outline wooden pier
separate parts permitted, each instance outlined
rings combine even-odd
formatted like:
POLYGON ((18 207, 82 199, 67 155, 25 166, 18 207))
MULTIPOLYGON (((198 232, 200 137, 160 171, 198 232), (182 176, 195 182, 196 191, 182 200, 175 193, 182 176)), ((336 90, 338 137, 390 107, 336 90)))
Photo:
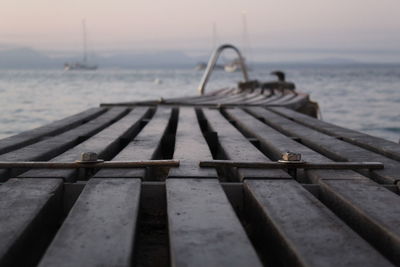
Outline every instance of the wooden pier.
POLYGON ((230 266, 372 266, 400 266, 400 145, 316 119, 316 104, 311 102, 306 94, 296 92, 292 84, 285 82, 270 82, 251 88, 221 89, 202 96, 139 102, 104 104, 50 124, 0 141, 0 225, 0 266, 230 266), (299 154, 305 163, 318 166, 312 169, 293 163, 272 168, 287 150, 299 154), (75 163, 83 152, 93 152, 107 164, 75 163), (149 160, 151 165, 102 167, 112 163, 127 162, 132 164, 149 160), (166 160, 178 162, 180 167, 156 164, 166 160), (216 167, 200 167, 200 162, 215 162, 216 167), (352 168, 352 162, 361 162, 361 166, 352 168), (334 167, 346 162, 340 170, 334 167))

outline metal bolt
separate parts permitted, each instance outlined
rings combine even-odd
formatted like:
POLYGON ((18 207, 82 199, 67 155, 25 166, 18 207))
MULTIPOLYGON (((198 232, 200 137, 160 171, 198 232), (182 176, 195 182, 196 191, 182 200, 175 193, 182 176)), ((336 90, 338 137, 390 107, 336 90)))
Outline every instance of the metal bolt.
POLYGON ((296 153, 288 151, 284 153, 283 152, 281 159, 284 161, 301 161, 301 155, 300 153, 296 153))
POLYGON ((98 160, 98 154, 93 152, 85 152, 81 154, 80 161, 83 162, 97 162, 98 160))
MULTIPOLYGON (((288 151, 284 153, 283 153, 280 161, 279 162, 286 164, 300 163, 301 161, 301 155, 302 154, 298 153, 288 151)), ((295 168, 290 168, 289 166, 288 171, 288 173, 295 179, 297 179, 297 169, 295 168)))

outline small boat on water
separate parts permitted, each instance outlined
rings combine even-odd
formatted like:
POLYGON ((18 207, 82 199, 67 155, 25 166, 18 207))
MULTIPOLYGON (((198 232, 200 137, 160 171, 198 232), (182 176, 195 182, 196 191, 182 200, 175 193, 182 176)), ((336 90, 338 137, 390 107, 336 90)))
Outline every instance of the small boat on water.
POLYGON ((81 62, 72 63, 74 64, 66 63, 64 65, 64 70, 97 70, 98 68, 98 66, 96 65, 89 65, 84 59, 83 62, 79 63, 81 62))
POLYGON ((267 81, 250 80, 243 61, 240 66, 244 79, 235 86, 206 92, 206 86, 220 53, 225 49, 237 50, 233 45, 223 45, 214 52, 199 87, 199 95, 143 101, 130 101, 119 103, 106 103, 44 126, 0 140, 0 266, 204 266, 240 267, 245 266, 400 266, 400 145, 395 143, 325 122, 317 118, 318 106, 304 93, 297 91, 295 84, 287 81, 283 71, 273 72, 279 78, 267 81))
POLYGON ((98 66, 95 64, 91 64, 88 62, 87 49, 87 42, 86 25, 85 20, 82 21, 83 35, 83 57, 81 62, 67 63, 69 62, 64 63, 64 70, 70 71, 71 70, 97 70, 98 66))
MULTIPOLYGON (((200 71, 204 71, 207 67, 207 63, 201 62, 199 63, 195 66, 195 70, 200 71)), ((222 65, 216 65, 214 69, 217 70, 223 70, 224 68, 224 66, 222 65)))
POLYGON ((224 70, 227 72, 235 72, 240 70, 241 66, 240 59, 237 59, 233 60, 233 61, 229 63, 224 65, 224 70))

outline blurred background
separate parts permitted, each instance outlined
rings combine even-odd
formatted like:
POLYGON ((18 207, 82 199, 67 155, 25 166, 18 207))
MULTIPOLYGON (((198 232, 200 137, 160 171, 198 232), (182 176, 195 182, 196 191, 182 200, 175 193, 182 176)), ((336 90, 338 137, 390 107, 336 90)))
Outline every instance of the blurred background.
MULTIPOLYGON (((2 0, 0 14, 2 21, 0 25, 0 138, 33 128, 104 102, 150 99, 197 94, 196 89, 202 74, 196 67, 207 61, 213 49, 223 43, 232 43, 240 48, 252 70, 250 74, 251 79, 268 80, 270 72, 277 69, 285 71, 289 80, 295 82, 299 90, 310 93, 313 100, 319 102, 324 120, 398 142, 400 135, 400 23, 398 17, 400 2, 396 0, 327 0, 277 1, 255 0, 208 0, 198 1, 170 0, 138 1, 116 0, 112 1, 38 0, 2 0)), ((219 71, 212 76, 208 90, 232 86, 241 79, 240 73, 219 71)), ((220 63, 227 64, 233 59, 233 55, 225 53, 220 63)))

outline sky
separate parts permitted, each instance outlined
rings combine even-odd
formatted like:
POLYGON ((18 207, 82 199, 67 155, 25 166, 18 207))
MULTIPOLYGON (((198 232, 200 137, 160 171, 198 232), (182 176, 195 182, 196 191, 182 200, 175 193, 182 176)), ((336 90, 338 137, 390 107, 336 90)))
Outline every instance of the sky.
POLYGON ((135 51, 158 50, 180 50, 193 53, 212 49, 214 42, 223 43, 233 43, 251 50, 255 53, 296 54, 352 55, 360 57, 373 54, 384 58, 398 58, 400 63, 400 0, 281 0, 277 1, 265 0, 203 0, 199 1, 185 0, 114 0, 110 1, 100 0, 0 0, 0 47, 25 46, 41 50, 79 50, 82 46, 82 18, 86 21, 88 32, 88 41, 91 49, 100 52, 123 50, 135 51), (247 26, 247 35, 243 34, 243 17, 247 26), (213 24, 216 30, 216 38, 213 37, 213 24))

